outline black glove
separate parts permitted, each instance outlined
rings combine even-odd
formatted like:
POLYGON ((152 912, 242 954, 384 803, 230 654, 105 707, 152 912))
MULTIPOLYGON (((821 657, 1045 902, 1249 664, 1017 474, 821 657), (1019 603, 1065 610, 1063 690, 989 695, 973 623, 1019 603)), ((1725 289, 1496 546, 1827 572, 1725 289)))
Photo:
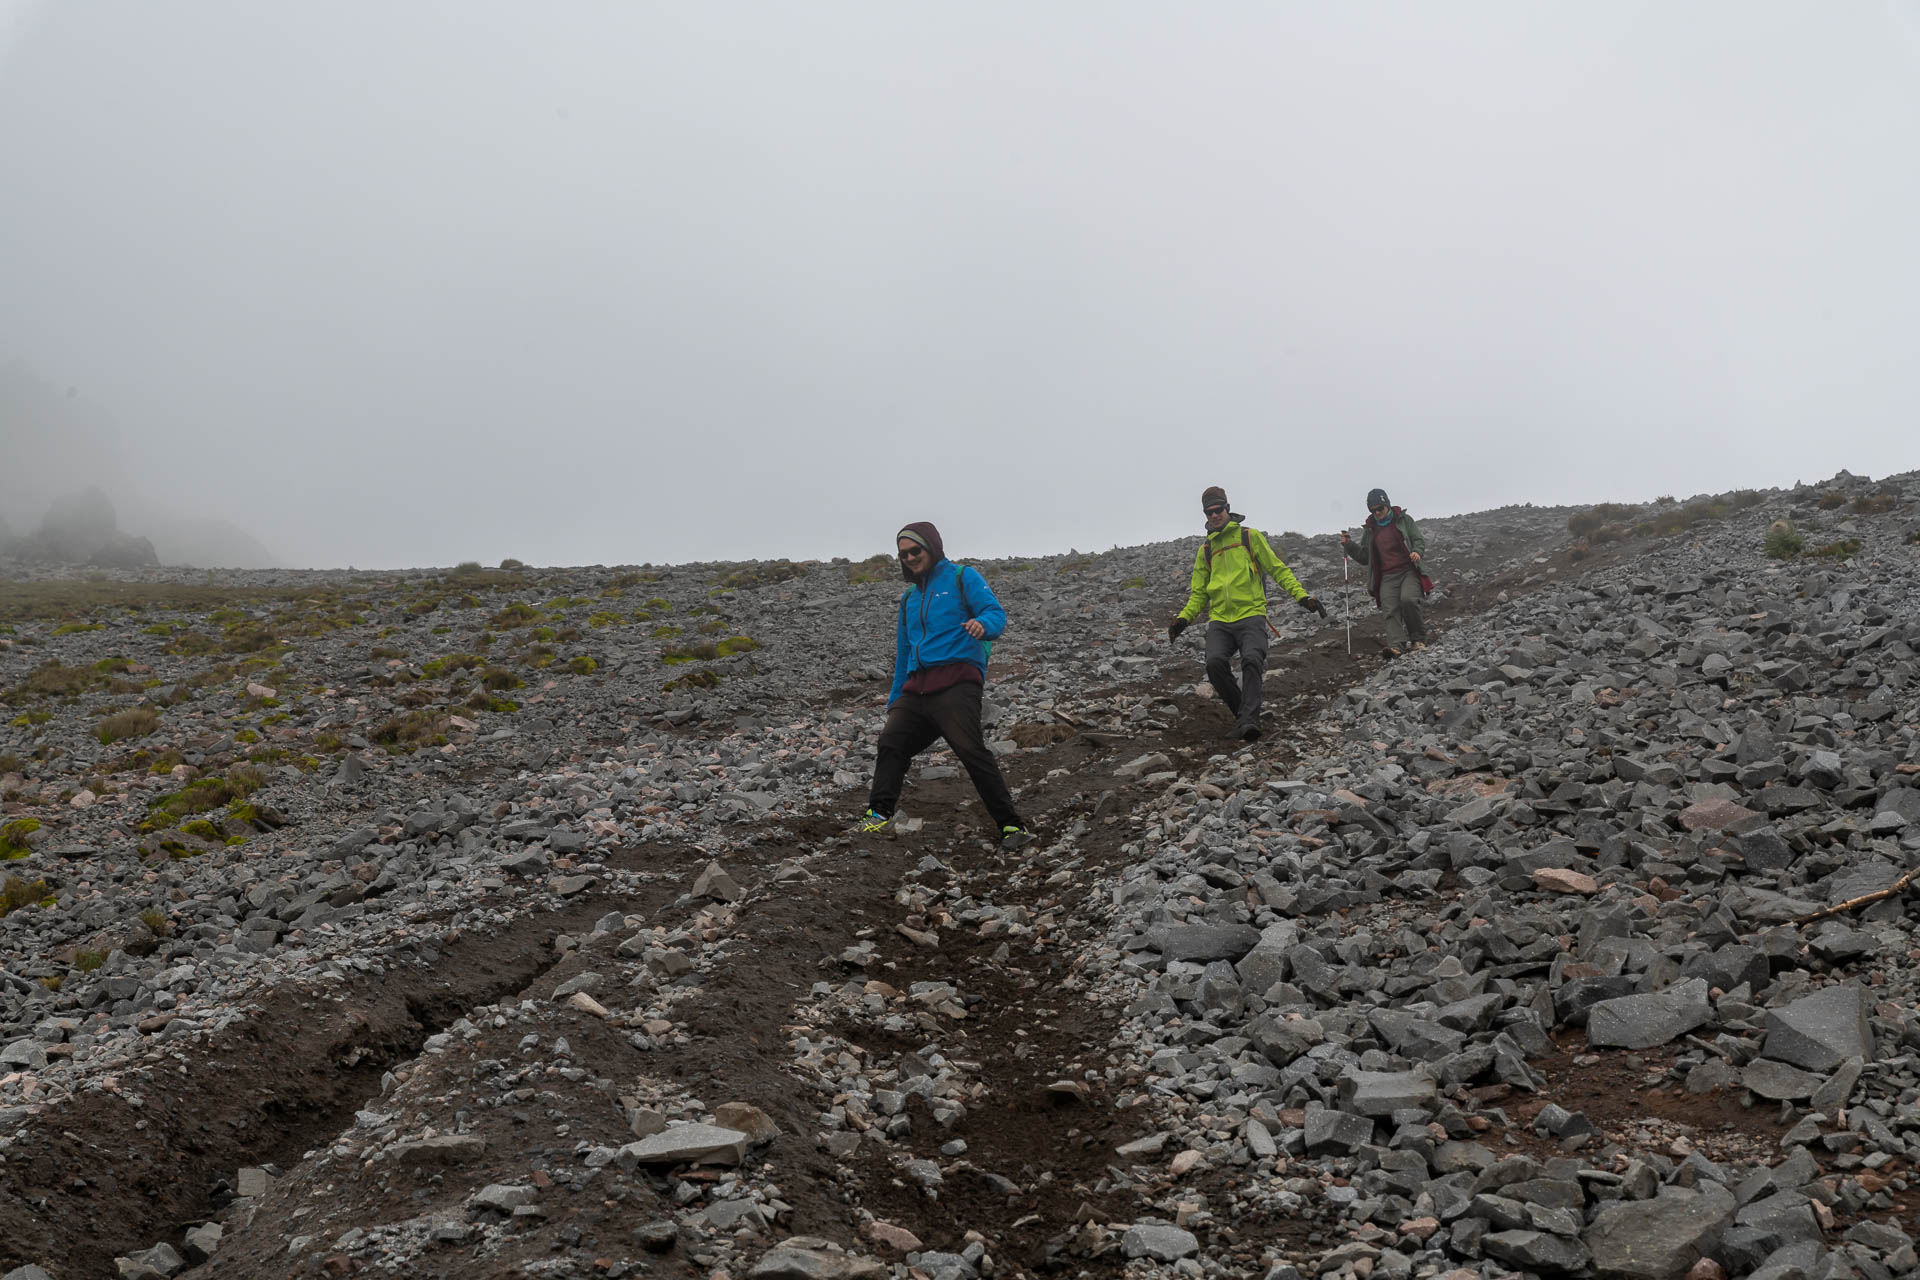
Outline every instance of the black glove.
POLYGON ((1175 641, 1188 627, 1191 623, 1186 619, 1177 617, 1169 624, 1168 633, 1170 643, 1175 641))
POLYGON ((1297 600, 1298 605, 1307 611, 1319 613, 1324 617, 1326 612, 1317 598, 1311 595, 1306 595, 1297 600))

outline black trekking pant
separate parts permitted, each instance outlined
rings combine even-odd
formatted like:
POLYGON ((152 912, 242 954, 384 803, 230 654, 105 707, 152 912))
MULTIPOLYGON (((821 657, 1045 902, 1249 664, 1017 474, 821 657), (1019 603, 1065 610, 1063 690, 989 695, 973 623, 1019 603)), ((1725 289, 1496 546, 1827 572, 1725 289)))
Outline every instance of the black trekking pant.
POLYGON ((1235 622, 1211 621, 1206 636, 1206 671, 1210 682, 1228 711, 1235 717, 1234 732, 1236 736, 1259 728, 1264 672, 1268 649, 1267 619, 1265 613, 1235 622), (1237 652, 1241 660, 1242 680, 1236 685, 1231 660, 1237 652))
POLYGON ((895 810, 912 758, 943 737, 968 773, 997 829, 1009 826, 1024 827, 996 759, 985 743, 982 725, 983 685, 968 681, 933 694, 902 693, 892 706, 877 744, 877 758, 868 807, 889 818, 895 810))

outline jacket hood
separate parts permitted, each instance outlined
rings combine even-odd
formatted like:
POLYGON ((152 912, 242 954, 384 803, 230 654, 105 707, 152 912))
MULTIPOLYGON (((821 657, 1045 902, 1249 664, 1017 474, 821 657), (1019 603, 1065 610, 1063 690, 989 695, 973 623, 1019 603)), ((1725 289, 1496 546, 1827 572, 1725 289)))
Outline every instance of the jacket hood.
MULTIPOLYGON (((1232 525, 1244 523, 1245 517, 1239 513, 1229 510, 1226 523, 1222 525, 1222 530, 1232 525)), ((1209 534, 1215 531, 1207 531, 1209 534)))
MULTIPOLYGON (((930 522, 918 521, 903 526, 896 535, 896 543, 901 539, 908 539, 926 547, 929 553, 928 572, 945 558, 943 542, 936 526, 930 522)), ((911 582, 923 581, 923 577, 915 575, 903 563, 901 572, 904 580, 911 582)))

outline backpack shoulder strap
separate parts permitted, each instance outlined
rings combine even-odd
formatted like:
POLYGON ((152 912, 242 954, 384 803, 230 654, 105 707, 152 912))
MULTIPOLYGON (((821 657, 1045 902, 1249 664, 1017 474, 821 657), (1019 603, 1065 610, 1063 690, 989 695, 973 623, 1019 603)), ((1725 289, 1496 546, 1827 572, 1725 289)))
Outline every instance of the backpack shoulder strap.
MULTIPOLYGON (((1203 540, 1203 547, 1207 569, 1210 575, 1214 552, 1210 535, 1203 540)), ((1249 534, 1246 526, 1241 525, 1241 547, 1251 558, 1252 554, 1249 534)))
POLYGON ((953 562, 956 576, 956 588, 962 604, 963 610, 969 618, 973 617, 974 613, 967 598, 964 578, 966 566, 957 562, 953 562))

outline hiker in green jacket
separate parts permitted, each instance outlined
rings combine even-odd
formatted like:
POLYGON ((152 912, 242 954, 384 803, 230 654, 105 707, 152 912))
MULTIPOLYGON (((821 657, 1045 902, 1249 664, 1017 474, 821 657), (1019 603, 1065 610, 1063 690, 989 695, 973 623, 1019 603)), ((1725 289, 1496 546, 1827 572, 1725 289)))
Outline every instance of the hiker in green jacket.
POLYGON ((1424 596, 1432 587, 1423 567, 1424 538, 1416 523, 1400 507, 1392 505, 1384 489, 1374 488, 1367 496, 1368 515, 1358 544, 1343 530, 1339 538, 1346 556, 1370 569, 1370 595, 1386 614, 1386 656, 1399 657, 1410 644, 1424 649, 1425 626, 1423 612, 1424 596))
POLYGON ((1232 513, 1223 487, 1208 487, 1201 497, 1208 535, 1196 553, 1187 604, 1169 625, 1169 640, 1176 640, 1204 608, 1211 616, 1206 636, 1206 670, 1209 681, 1234 719, 1232 734, 1249 742, 1259 739, 1262 683, 1268 646, 1267 602, 1264 577, 1271 576, 1303 609, 1323 612, 1317 600, 1306 592, 1260 531, 1246 527, 1240 514, 1232 513), (1242 681, 1235 685, 1231 663, 1236 651, 1241 657, 1242 681))

